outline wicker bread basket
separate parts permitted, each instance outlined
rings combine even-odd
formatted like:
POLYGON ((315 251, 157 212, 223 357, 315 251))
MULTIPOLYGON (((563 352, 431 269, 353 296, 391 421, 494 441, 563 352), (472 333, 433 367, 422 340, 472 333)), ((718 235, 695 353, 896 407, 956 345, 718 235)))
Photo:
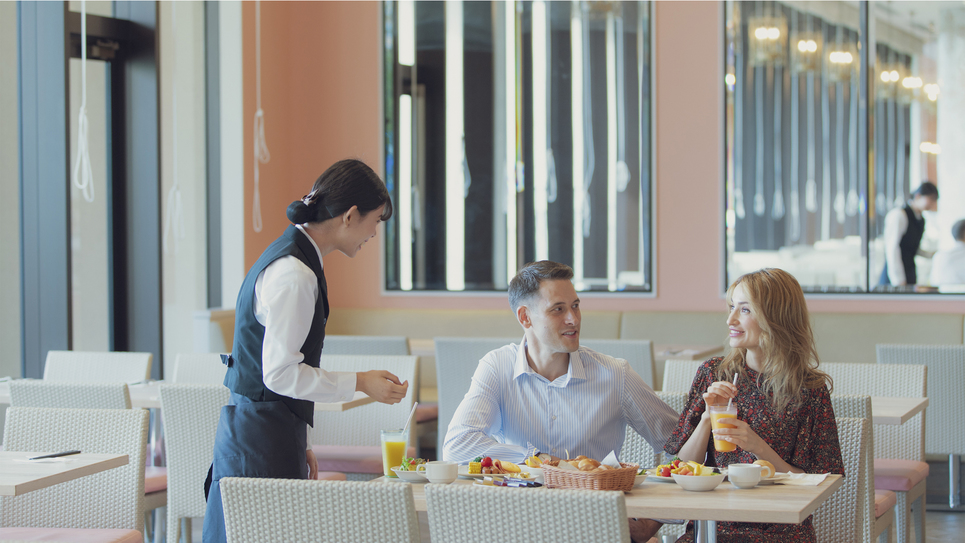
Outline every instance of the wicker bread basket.
POLYGON ((542 463, 544 485, 548 488, 603 490, 631 491, 635 481, 635 477, 640 468, 638 464, 621 463, 622 467, 594 473, 582 471, 558 469, 558 461, 551 461, 542 463))

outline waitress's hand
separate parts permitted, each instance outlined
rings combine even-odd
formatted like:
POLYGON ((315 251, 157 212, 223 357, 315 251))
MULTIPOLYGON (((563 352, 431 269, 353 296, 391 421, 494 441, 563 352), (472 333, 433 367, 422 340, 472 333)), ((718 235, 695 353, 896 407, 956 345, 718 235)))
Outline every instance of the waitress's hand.
POLYGON ((759 457, 763 456, 765 452, 771 450, 769 445, 744 421, 734 418, 720 418, 719 423, 734 425, 736 428, 722 428, 713 430, 714 439, 723 440, 735 444, 742 449, 759 457))
POLYGON ((363 392, 377 401, 382 403, 391 404, 399 403, 406 395, 408 387, 408 381, 400 382, 397 376, 385 370, 372 370, 370 371, 357 373, 357 383, 356 390, 363 392))
POLYGON ((728 400, 737 397, 738 388, 733 383, 725 381, 718 381, 711 384, 703 395, 704 400, 706 405, 710 405, 727 404, 728 400))
POLYGON ((310 447, 306 452, 306 457, 309 470, 308 479, 311 480, 316 480, 318 473, 318 463, 313 451, 310 447))

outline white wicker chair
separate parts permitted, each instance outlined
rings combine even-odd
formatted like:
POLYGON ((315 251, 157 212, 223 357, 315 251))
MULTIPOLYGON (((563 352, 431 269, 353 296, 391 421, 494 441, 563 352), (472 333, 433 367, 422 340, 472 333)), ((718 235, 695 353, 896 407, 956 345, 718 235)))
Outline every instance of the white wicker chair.
MULTIPOLYGON (((871 543, 886 531, 883 541, 887 541, 890 537, 890 532, 894 519, 894 507, 891 507, 880 515, 875 515, 877 494, 874 488, 873 430, 871 397, 864 395, 844 395, 832 394, 831 401, 835 416, 839 418, 858 418, 868 420, 868 445, 866 449, 866 458, 863 476, 870 484, 870 493, 859 493, 858 509, 861 526, 860 539, 855 537, 855 541, 861 541, 865 543, 871 543)), ((882 502, 890 500, 889 495, 895 495, 892 491, 885 490, 881 492, 882 502)), ((844 439, 839 428, 839 440, 844 448, 844 439)), ((833 516, 838 512, 829 512, 833 516)), ((849 473, 846 466, 846 474, 849 473)))
MULTIPOLYGON (((831 375, 834 381, 834 392, 842 394, 856 394, 887 397, 927 397, 926 380, 927 369, 924 365, 896 364, 822 363, 820 369, 831 375)), ((901 425, 876 424, 873 431, 874 455, 880 471, 881 459, 895 459, 924 463, 924 440, 925 412, 923 411, 901 425)), ((907 492, 897 491, 896 524, 897 543, 909 542, 909 533, 912 522, 919 543, 925 541, 925 499, 927 477, 907 492)))
POLYGON ((634 371, 641 376, 648 386, 654 389, 654 361, 653 346, 651 340, 621 339, 581 339, 580 344, 598 352, 617 358, 626 360, 634 371))
MULTIPOLYGON (((666 463, 666 453, 654 450, 647 441, 635 431, 632 427, 628 426, 621 456, 621 461, 637 463, 642 467, 654 467, 660 464, 666 463)), ((682 413, 686 405, 688 393, 684 392, 672 392, 658 391, 654 393, 677 413, 682 413)), ((675 540, 684 534, 686 528, 685 524, 668 524, 663 525, 656 535, 658 540, 668 537, 675 540)))
POLYGON ((131 401, 127 383, 94 382, 76 383, 25 379, 10 381, 10 405, 14 407, 36 407, 98 409, 131 409, 131 401))
POLYGON ((188 384, 222 385, 225 377, 227 366, 222 363, 221 355, 217 353, 178 353, 170 381, 171 383, 188 384))
POLYGON ((385 355, 406 356, 410 354, 407 337, 403 336, 367 336, 345 335, 326 335, 324 341, 323 354, 328 355, 385 355))
POLYGON ((667 360, 665 364, 662 387, 662 391, 679 392, 689 392, 691 388, 698 369, 705 361, 683 360, 667 360))
MULTIPOLYGON (((364 355, 328 355, 322 354, 320 366, 328 371, 341 372, 353 372, 383 369, 395 374, 402 382, 409 381, 409 392, 401 402, 394 405, 375 403, 342 412, 315 411, 314 424, 310 431, 312 446, 329 446, 378 447, 381 459, 380 429, 400 429, 404 426, 414 401, 414 391, 418 389, 418 356, 364 355)), ((345 472, 348 480, 369 480, 383 475, 380 466, 378 473, 358 472, 345 472)), ((323 458, 319 456, 320 470, 324 470, 323 458)), ((339 468, 332 471, 345 471, 339 468)), ((320 454, 316 449, 316 457, 320 454)))
POLYGON ((228 543, 242 543, 276 541, 294 542, 299 541, 330 542, 367 541, 386 543, 418 543, 420 539, 419 525, 411 487, 406 484, 385 484, 338 481, 317 481, 253 478, 224 478, 220 481, 224 510, 227 539, 228 543))
POLYGON ((91 453, 126 454, 129 460, 127 465, 15 497, 0 498, 0 526, 17 527, 96 529, 112 528, 142 531, 143 522, 145 445, 148 427, 148 414, 146 410, 21 408, 11 407, 7 411, 4 433, 5 451, 55 451, 75 449, 91 453))
POLYGON ((438 393, 438 419, 437 454, 442 459, 444 441, 451 420, 458 406, 469 390, 472 377, 482 357, 492 350, 521 341, 522 334, 515 338, 479 338, 457 337, 434 337, 437 387, 438 393))
POLYGON ((43 380, 82 382, 119 382, 134 383, 149 379, 153 355, 146 352, 92 352, 70 351, 48 351, 44 369, 43 380))
POLYGON ((227 405, 230 391, 222 385, 173 384, 160 386, 160 399, 165 419, 166 446, 168 478, 167 543, 177 543, 180 538, 183 518, 187 543, 191 542, 191 518, 204 517, 206 504, 202 485, 212 461, 217 427, 222 406, 227 405))
POLYGON ((504 489, 463 485, 430 485, 425 488, 430 535, 434 543, 470 543, 551 541, 555 543, 616 542, 629 542, 629 526, 623 493, 587 490, 508 491, 504 489), (505 521, 491 522, 481 521, 476 513, 487 511, 514 512, 529 512, 525 522, 505 521))
MULTIPOLYGON (((962 424, 958 414, 965 411, 965 396, 961 392, 962 383, 965 383, 965 345, 876 345, 878 364, 922 364, 927 366, 927 386, 929 401, 928 416, 925 428, 925 453, 930 454, 948 455, 950 474, 957 475, 965 449, 965 432, 961 432, 962 424)), ((959 477, 950 476, 949 508, 960 508, 963 504, 959 477)))
POLYGON ((871 486, 868 482, 866 464, 868 460, 867 452, 870 447, 870 424, 866 418, 836 418, 838 435, 845 471, 844 484, 831 495, 829 499, 815 511, 813 521, 818 541, 832 543, 849 543, 861 540, 863 513, 870 498, 871 486))

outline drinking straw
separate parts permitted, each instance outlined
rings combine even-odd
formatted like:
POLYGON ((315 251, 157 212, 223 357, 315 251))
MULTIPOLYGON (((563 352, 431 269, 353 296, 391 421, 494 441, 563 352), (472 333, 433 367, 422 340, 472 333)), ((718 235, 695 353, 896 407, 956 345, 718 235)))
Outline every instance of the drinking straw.
MULTIPOLYGON (((739 376, 739 373, 735 373, 733 381, 733 385, 734 383, 735 387, 739 376)), ((727 409, 729 410, 731 406, 733 398, 728 399, 727 409)))
POLYGON ((404 436, 409 426, 415 415, 416 409, 418 405, 418 402, 414 402, 403 431, 404 436))

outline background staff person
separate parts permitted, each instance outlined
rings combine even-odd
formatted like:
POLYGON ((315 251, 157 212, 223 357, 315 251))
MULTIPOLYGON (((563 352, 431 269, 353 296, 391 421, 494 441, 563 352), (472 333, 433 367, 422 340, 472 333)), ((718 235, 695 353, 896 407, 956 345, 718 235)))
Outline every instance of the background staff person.
POLYGON ((917 284, 917 274, 914 259, 916 255, 931 257, 933 253, 920 249, 920 244, 925 228, 925 221, 921 211, 936 211, 939 197, 937 188, 933 183, 925 181, 912 193, 911 197, 903 207, 893 209, 886 215, 884 231, 884 247, 886 263, 879 280, 879 285, 892 285, 896 286, 917 284))

